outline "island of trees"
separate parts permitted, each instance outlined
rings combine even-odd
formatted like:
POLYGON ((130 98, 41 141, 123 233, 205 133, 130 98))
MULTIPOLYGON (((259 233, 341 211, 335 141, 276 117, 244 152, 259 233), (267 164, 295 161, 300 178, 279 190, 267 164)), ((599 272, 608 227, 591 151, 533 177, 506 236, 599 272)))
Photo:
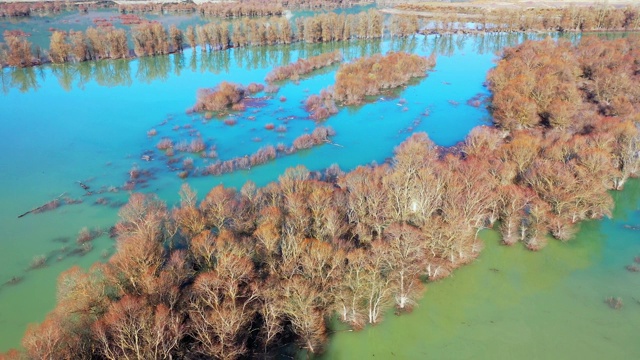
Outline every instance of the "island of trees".
POLYGON ((408 84, 411 79, 423 77, 435 66, 435 56, 433 55, 428 58, 402 52, 391 52, 383 56, 379 54, 369 57, 363 57, 352 62, 342 64, 337 71, 335 85, 321 91, 320 95, 312 94, 305 100, 305 108, 310 113, 310 117, 316 120, 322 120, 338 112, 336 102, 345 105, 354 105, 362 103, 367 96, 375 96, 386 90, 393 89, 408 84))
POLYGON ((527 42, 506 51, 488 78, 496 127, 476 127, 457 151, 436 147, 424 133, 416 133, 397 147, 390 163, 377 166, 361 166, 346 174, 333 167, 319 174, 300 167, 288 169, 277 181, 259 189, 249 181, 239 191, 217 185, 201 199, 186 184, 182 188, 180 205, 171 209, 152 195, 134 194, 120 212, 121 221, 117 224, 117 251, 107 263, 94 265, 88 272, 74 267, 59 278, 57 306, 42 323, 29 328, 22 342, 29 358, 217 358, 264 357, 280 351, 282 345, 294 342, 311 353, 320 352, 327 335, 327 320, 334 316, 355 329, 381 321, 388 309, 395 307, 399 312, 411 309, 424 288, 423 278, 433 281, 445 277, 457 267, 473 260, 482 247, 477 230, 499 225, 505 245, 520 241, 534 251, 544 246, 548 234, 562 241, 570 240, 579 220, 610 216, 613 204, 607 190, 620 189, 629 177, 640 175, 639 89, 640 40, 636 37, 611 41, 587 37, 576 46, 564 41, 527 42))

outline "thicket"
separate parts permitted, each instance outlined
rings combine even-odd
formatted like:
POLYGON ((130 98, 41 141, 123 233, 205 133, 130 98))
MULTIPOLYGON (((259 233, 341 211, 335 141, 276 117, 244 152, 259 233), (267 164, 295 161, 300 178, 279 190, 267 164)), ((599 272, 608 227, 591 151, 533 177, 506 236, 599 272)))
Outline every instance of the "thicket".
POLYGON ((281 2, 286 8, 295 9, 323 9, 321 10, 340 8, 347 8, 359 5, 365 5, 373 3, 373 0, 282 0, 281 2))
POLYGON ((282 15, 284 8, 279 3, 269 3, 254 1, 248 1, 246 2, 235 2, 203 3, 199 4, 191 3, 160 3, 130 4, 122 3, 118 5, 118 11, 124 14, 131 13, 155 13, 159 14, 174 13, 197 13, 202 16, 228 18, 271 16, 277 16, 282 15))
POLYGON ((315 128, 311 134, 305 133, 294 139, 292 145, 288 147, 282 143, 275 146, 269 145, 261 148, 253 154, 234 158, 222 161, 217 161, 207 166, 202 172, 203 175, 211 175, 216 176, 240 170, 248 170, 254 167, 276 160, 279 156, 290 155, 302 150, 308 149, 330 142, 330 137, 335 135, 335 131, 330 127, 324 127, 320 126, 315 128))
POLYGON ((364 1, 322 0, 318 1, 300 0, 288 0, 269 3, 253 0, 247 1, 210 3, 197 4, 192 2, 172 3, 152 3, 134 4, 106 2, 97 2, 89 3, 85 2, 51 1, 29 2, 8 2, 0 3, 0 17, 27 17, 35 15, 45 16, 71 10, 86 11, 90 8, 117 8, 121 14, 143 13, 154 13, 158 14, 175 13, 197 13, 202 16, 228 18, 268 16, 281 16, 286 9, 327 9, 342 8, 371 3, 371 1, 364 1))
POLYGON ((61 63, 73 61, 78 62, 91 60, 110 59, 119 59, 129 57, 129 47, 127 43, 127 38, 125 30, 108 27, 97 28, 89 27, 84 33, 80 31, 71 31, 68 33, 61 31, 54 31, 51 36, 48 56, 51 62, 56 63, 61 63))
POLYGON ((402 52, 390 52, 385 55, 377 54, 370 57, 364 57, 349 63, 342 64, 338 69, 334 86, 322 90, 319 95, 312 94, 305 100, 304 107, 310 113, 310 117, 316 121, 323 120, 338 112, 336 102, 348 105, 360 104, 364 101, 366 96, 376 95, 387 89, 392 89, 406 84, 413 78, 426 76, 426 72, 435 66, 435 56, 433 55, 428 58, 402 52))
MULTIPOLYGON (((184 34, 174 26, 164 30, 161 24, 140 19, 124 19, 134 25, 131 32, 136 56, 149 56, 165 54, 182 50, 186 42, 192 47, 199 45, 203 51, 214 51, 240 47, 281 44, 303 41, 308 43, 342 41, 353 39, 369 39, 382 37, 384 27, 382 15, 374 9, 370 11, 348 16, 331 13, 296 19, 295 25, 284 17, 273 17, 262 19, 253 19, 245 18, 240 21, 227 21, 213 22, 202 26, 188 27, 184 34)), ((109 58, 122 58, 130 56, 125 29, 116 29, 108 22, 96 22, 100 29, 89 28, 85 33, 72 31, 67 34, 59 31, 54 31, 50 40, 49 59, 54 62, 81 61, 109 58)), ((0 48, 6 59, 3 63, 10 66, 30 66, 43 60, 39 53, 31 56, 25 52, 27 48, 32 52, 32 47, 25 35, 5 34, 6 45, 0 48)))
POLYGON ((247 92, 245 88, 240 85, 223 81, 217 87, 210 89, 202 89, 198 91, 197 97, 197 101, 193 108, 193 111, 209 111, 220 112, 226 110, 239 103, 243 100, 247 92))
POLYGON ((366 96, 377 95, 383 90, 394 88, 407 84, 411 78, 426 76, 426 72, 435 66, 435 55, 428 58, 402 52, 391 52, 386 55, 377 54, 373 56, 358 59, 350 63, 342 64, 336 74, 336 80, 333 91, 333 96, 335 100, 348 105, 357 104, 363 101, 366 96))
POLYGON ((469 30, 466 23, 475 22, 477 30, 488 31, 606 31, 636 30, 640 29, 640 6, 628 6, 621 9, 604 4, 596 6, 572 6, 553 8, 532 7, 528 8, 497 8, 493 9, 476 6, 408 3, 398 5, 394 8, 402 10, 422 12, 421 18, 430 21, 427 31, 433 31, 437 32, 448 31, 469 30))
POLYGON ((104 8, 109 7, 109 2, 92 2, 94 3, 85 2, 41 1, 43 2, 6 2, 0 3, 0 17, 27 17, 35 15, 40 16, 47 16, 65 11, 69 11, 76 10, 85 12, 90 8, 104 8))
POLYGON ((341 62, 343 58, 340 51, 335 51, 330 53, 326 53, 305 59, 299 59, 293 63, 275 68, 267 74, 265 80, 270 83, 289 79, 294 81, 299 79, 300 75, 304 75, 321 68, 326 67, 338 62, 341 62))
POLYGON ((640 87, 637 86, 640 72, 640 39, 636 36, 628 38, 605 42, 593 37, 587 37, 580 42, 579 46, 574 46, 568 41, 554 41, 550 39, 539 42, 527 42, 518 47, 506 49, 498 66, 489 73, 488 82, 493 92, 492 106, 495 123, 506 129, 525 129, 542 125, 548 128, 559 128, 578 131, 591 121, 594 112, 599 115, 626 118, 636 121, 640 120, 640 87))
POLYGON ((9 66, 16 67, 26 67, 41 63, 40 59, 33 54, 31 43, 26 38, 26 34, 20 33, 13 33, 6 30, 3 34, 5 40, 5 44, 0 43, 0 60, 9 66))

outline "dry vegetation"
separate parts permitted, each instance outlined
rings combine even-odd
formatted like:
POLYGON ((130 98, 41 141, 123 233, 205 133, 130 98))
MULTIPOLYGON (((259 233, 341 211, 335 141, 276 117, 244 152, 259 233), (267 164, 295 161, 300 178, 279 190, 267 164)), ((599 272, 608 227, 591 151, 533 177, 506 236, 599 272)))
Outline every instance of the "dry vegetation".
POLYGON ((306 59, 300 59, 293 63, 275 68, 268 73, 265 80, 270 83, 290 79, 295 81, 299 79, 300 75, 304 75, 321 68, 329 66, 338 62, 341 62, 343 58, 341 53, 338 50, 330 53, 326 53, 306 59))
POLYGON ((391 52, 383 56, 379 54, 369 57, 361 58, 349 63, 342 64, 336 74, 336 82, 334 86, 322 90, 319 95, 312 94, 305 100, 304 107, 310 113, 310 117, 316 121, 323 120, 338 112, 336 102, 346 105, 354 105, 362 103, 366 96, 378 95, 385 90, 405 85, 413 78, 426 76, 426 72, 435 66, 435 55, 428 58, 402 52, 391 52))
MULTIPOLYGON (((150 56, 182 51, 185 43, 193 48, 199 45, 202 51, 215 51, 241 47, 281 44, 303 41, 308 43, 342 41, 353 39, 369 39, 382 37, 384 28, 381 14, 377 11, 372 10, 354 15, 321 14, 309 17, 297 18, 295 24, 283 17, 273 17, 262 19, 253 19, 245 18, 241 21, 230 22, 224 21, 194 27, 189 26, 184 33, 173 25, 167 30, 158 23, 151 22, 138 18, 118 17, 122 22, 132 26, 132 39, 135 56, 150 56)), ((117 59, 131 56, 125 30, 114 28, 113 24, 106 19, 99 18, 94 21, 97 29, 90 27, 84 32, 68 32, 54 31, 50 39, 49 60, 57 63, 73 61, 77 62, 107 58, 117 59)), ((5 44, 0 44, 0 62, 4 66, 26 67, 41 63, 47 57, 38 50, 35 54, 32 45, 27 39, 28 34, 5 32, 5 44)))
POLYGON ((357 104, 363 101, 365 97, 379 94, 382 90, 395 88, 406 84, 413 78, 426 76, 427 71, 435 66, 435 56, 427 58, 412 54, 398 52, 385 55, 379 54, 341 65, 336 75, 336 82, 334 86, 334 99, 348 105, 357 104))
POLYGON ((545 6, 541 4, 524 3, 520 4, 506 3, 479 2, 475 3, 405 3, 383 11, 391 14, 416 16, 432 22, 425 31, 438 33, 454 31, 469 31, 466 23, 471 22, 475 23, 475 30, 486 31, 627 31, 640 29, 640 7, 629 2, 625 7, 614 7, 604 3, 585 6, 545 6))
POLYGON ((208 111, 221 112, 227 110, 236 104, 240 103, 244 98, 246 93, 246 89, 240 85, 222 81, 217 87, 210 89, 202 89, 198 91, 197 97, 197 101, 193 108, 194 111, 208 111))

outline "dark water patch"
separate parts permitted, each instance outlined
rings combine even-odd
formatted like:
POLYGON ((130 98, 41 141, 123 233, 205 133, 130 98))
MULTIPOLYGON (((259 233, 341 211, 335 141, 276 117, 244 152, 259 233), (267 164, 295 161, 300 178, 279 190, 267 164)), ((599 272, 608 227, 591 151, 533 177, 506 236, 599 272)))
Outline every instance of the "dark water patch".
POLYGON ((52 242, 62 243, 66 243, 70 241, 70 237, 57 237, 52 239, 52 242))

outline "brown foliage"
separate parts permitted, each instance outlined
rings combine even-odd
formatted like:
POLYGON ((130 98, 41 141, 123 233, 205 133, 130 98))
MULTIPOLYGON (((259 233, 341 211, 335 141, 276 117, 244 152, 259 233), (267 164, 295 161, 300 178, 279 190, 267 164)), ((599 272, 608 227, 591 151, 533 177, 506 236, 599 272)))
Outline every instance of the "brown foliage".
POLYGON ((342 55, 338 50, 330 53, 326 53, 306 59, 299 59, 293 63, 275 68, 268 73, 265 79, 268 83, 290 79, 296 80, 301 75, 307 74, 315 70, 332 65, 333 64, 342 61, 342 55))
POLYGON ((7 31, 5 31, 3 35, 8 49, 6 56, 6 60, 7 65, 15 67, 27 67, 32 65, 37 61, 35 60, 31 49, 32 45, 25 37, 12 34, 7 31))
POLYGON ((609 116, 630 117, 637 112, 640 93, 634 84, 638 76, 634 65, 640 57, 640 53, 634 50, 636 46, 633 40, 622 39, 613 41, 605 41, 592 37, 585 37, 578 46, 573 46, 568 42, 548 39, 542 42, 528 41, 516 47, 504 50, 503 59, 496 68, 490 71, 488 81, 493 94, 492 103, 493 114, 496 124, 508 130, 530 128, 540 125, 555 128, 568 128, 579 131, 586 126, 584 113, 589 110, 590 104, 594 104, 600 114, 609 116))
POLYGON ((63 63, 68 61, 71 49, 70 45, 66 43, 66 33, 59 31, 54 31, 50 38, 49 57, 53 63, 63 63))
MULTIPOLYGON (((137 56, 145 56, 164 55, 169 53, 170 42, 166 31, 160 23, 150 22, 143 23, 135 27, 132 33, 134 46, 134 50, 137 56)), ((178 36, 175 32, 171 35, 178 36)), ((175 42, 173 38, 171 42, 175 42)))
POLYGON ((224 110, 235 104, 239 103, 245 97, 245 89, 240 86, 241 85, 226 82, 222 82, 215 89, 205 89, 199 90, 196 104, 193 109, 196 111, 214 111, 219 112, 224 110))
POLYGON ((336 82, 334 86, 334 99, 348 105, 361 103, 366 96, 377 95, 383 90, 397 87, 408 83, 412 77, 426 77, 426 72, 435 65, 435 57, 426 58, 411 54, 401 52, 395 53, 384 55, 376 55, 366 58, 362 58, 350 63, 341 65, 336 75, 336 82))
POLYGON ((469 5, 462 3, 451 4, 431 3, 408 3, 396 5, 397 9, 422 12, 424 20, 429 24, 428 31, 442 32, 469 31, 465 26, 470 20, 476 23, 476 30, 483 31, 564 31, 610 31, 631 30, 640 28, 640 10, 637 6, 617 7, 610 6, 606 2, 595 5, 586 5, 577 3, 569 6, 560 6, 553 8, 534 6, 525 8, 516 6, 492 7, 484 7, 473 4, 469 5))

